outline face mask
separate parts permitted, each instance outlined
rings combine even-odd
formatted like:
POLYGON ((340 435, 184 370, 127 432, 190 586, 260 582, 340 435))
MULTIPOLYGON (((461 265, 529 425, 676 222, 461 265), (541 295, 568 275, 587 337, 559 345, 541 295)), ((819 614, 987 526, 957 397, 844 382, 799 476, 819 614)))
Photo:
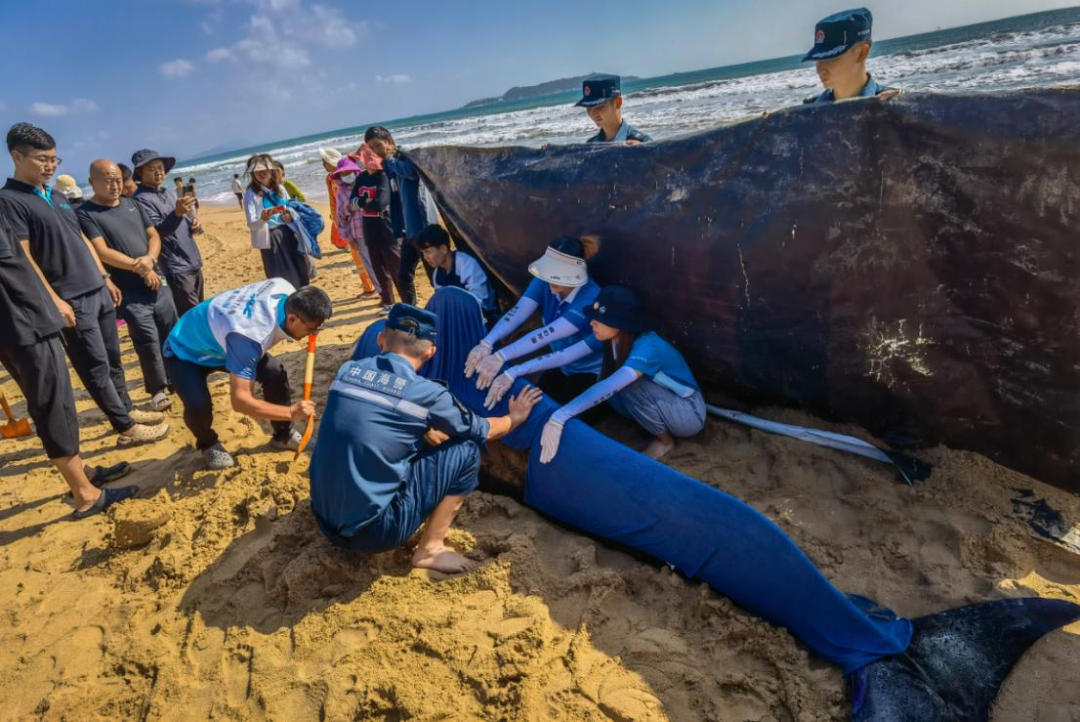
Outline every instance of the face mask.
POLYGON ((349 173, 341 176, 342 181, 347 184, 351 184, 355 182, 357 177, 356 173, 349 173))

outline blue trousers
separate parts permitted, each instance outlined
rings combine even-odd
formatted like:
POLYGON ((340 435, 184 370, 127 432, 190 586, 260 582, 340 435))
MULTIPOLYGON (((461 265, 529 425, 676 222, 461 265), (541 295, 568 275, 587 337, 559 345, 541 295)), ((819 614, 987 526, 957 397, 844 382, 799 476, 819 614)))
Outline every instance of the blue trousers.
POLYGON ((372 553, 383 552, 400 546, 408 540, 447 496, 462 496, 474 490, 479 482, 480 450, 475 442, 464 439, 452 439, 438 446, 427 448, 412 462, 404 485, 390 503, 373 521, 350 538, 344 538, 335 534, 330 537, 337 545, 372 553))

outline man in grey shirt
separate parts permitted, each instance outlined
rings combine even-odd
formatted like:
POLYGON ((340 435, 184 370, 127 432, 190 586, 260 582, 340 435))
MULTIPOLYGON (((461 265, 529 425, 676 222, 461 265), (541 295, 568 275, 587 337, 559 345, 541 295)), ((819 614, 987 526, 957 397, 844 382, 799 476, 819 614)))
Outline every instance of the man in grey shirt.
POLYGON ((110 160, 97 160, 90 167, 89 179, 94 190, 94 197, 80 206, 77 214, 83 234, 90 239, 103 263, 110 267, 113 280, 123 293, 120 309, 142 369, 145 389, 152 398, 151 405, 155 411, 163 411, 172 405, 167 393, 170 385, 162 356, 163 344, 178 319, 172 296, 157 272, 157 264, 161 249, 160 237, 140 204, 122 196, 123 178, 119 167, 110 160))
POLYGON ((161 156, 154 150, 140 150, 133 154, 132 161, 135 176, 139 186, 134 198, 142 207, 161 238, 161 254, 159 261, 172 294, 177 313, 181 316, 204 300, 202 265, 201 255, 192 235, 201 231, 199 220, 191 218, 196 201, 192 196, 177 198, 174 192, 164 187, 167 174, 175 164, 175 158, 161 156))

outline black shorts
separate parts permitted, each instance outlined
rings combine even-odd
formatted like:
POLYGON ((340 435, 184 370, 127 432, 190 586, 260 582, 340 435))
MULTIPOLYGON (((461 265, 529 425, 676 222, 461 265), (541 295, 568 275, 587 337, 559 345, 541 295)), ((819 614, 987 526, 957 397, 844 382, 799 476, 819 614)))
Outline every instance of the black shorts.
POLYGON ((0 362, 17 383, 27 401, 28 411, 49 458, 53 459, 77 455, 79 451, 79 427, 73 392, 59 333, 29 346, 0 346, 0 362))

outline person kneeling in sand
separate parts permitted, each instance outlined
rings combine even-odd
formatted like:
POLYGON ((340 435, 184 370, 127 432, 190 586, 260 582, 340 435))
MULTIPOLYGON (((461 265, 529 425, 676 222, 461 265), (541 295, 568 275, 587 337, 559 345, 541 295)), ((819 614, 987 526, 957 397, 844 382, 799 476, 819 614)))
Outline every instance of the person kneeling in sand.
POLYGON ((412 566, 450 573, 468 572, 476 563, 444 547, 445 537, 466 496, 478 485, 481 449, 487 441, 501 438, 524 422, 543 394, 531 386, 510 400, 508 416, 480 418, 456 400, 445 386, 417 375, 421 366, 436 354, 436 314, 402 303, 392 307, 384 330, 378 336, 380 355, 343 364, 332 384, 310 468, 311 505, 320 529, 336 545, 371 553, 386 551, 403 545, 426 520, 426 527, 412 559, 412 566))
POLYGON ((200 304, 184 315, 169 334, 164 351, 169 376, 184 405, 184 421, 196 438, 196 448, 201 452, 210 469, 217 470, 233 467, 235 461, 219 442, 213 427, 213 405, 206 378, 215 371, 229 372, 231 406, 234 411, 272 422, 272 448, 296 451, 302 438, 290 422, 306 423, 316 410, 313 402, 304 400, 293 404, 287 372, 279 361, 267 352, 271 347, 286 339, 300 340, 316 333, 332 313, 332 304, 326 292, 310 285, 298 290, 282 278, 272 278, 225 292, 200 304), (255 382, 262 384, 264 401, 254 397, 255 382))
MULTIPOLYGON (((631 418, 654 437, 643 453, 653 459, 659 459, 674 449, 676 437, 684 438, 696 435, 705 427, 706 407, 702 393, 685 360, 673 346, 647 327, 640 297, 627 287, 609 286, 602 289, 595 303, 584 312, 590 320, 595 338, 606 344, 601 381, 555 412, 544 427, 541 439, 541 463, 548 463, 557 455, 564 424, 572 418, 606 401, 621 414, 631 418)), ((499 396, 500 386, 495 386, 489 394, 488 402, 499 396)), ((540 370, 548 365, 540 358, 534 370, 540 370)), ((579 354, 587 353, 587 349, 581 347, 579 354)), ((557 359, 559 354, 552 354, 550 358, 557 359)))

